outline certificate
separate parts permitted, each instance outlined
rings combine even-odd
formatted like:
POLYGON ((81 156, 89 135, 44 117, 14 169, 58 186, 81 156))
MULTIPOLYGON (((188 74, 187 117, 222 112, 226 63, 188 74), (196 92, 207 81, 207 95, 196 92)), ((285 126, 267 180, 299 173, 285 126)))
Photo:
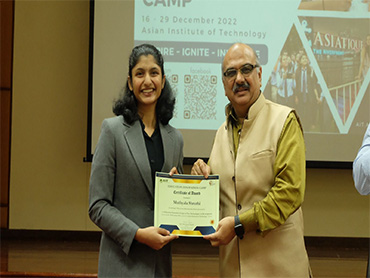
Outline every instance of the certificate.
POLYGON ((219 216, 219 175, 210 175, 207 179, 203 176, 193 175, 183 175, 175 174, 171 176, 167 173, 157 172, 155 180, 155 196, 154 219, 154 226, 164 228, 174 234, 181 236, 200 237, 204 235, 210 234, 215 232, 218 224, 219 216))

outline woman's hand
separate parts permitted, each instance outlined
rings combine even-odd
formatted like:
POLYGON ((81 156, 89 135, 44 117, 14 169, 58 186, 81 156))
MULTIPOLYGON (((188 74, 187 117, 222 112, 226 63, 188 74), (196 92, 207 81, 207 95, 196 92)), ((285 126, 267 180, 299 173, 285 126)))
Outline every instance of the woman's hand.
POLYGON ((177 169, 178 168, 174 167, 170 170, 169 175, 172 176, 175 174, 179 174, 177 169))
POLYGON ((139 228, 136 233, 135 238, 138 242, 145 244, 153 249, 158 250, 162 248, 171 241, 178 238, 178 236, 176 235, 171 235, 169 231, 162 228, 155 227, 151 226, 152 227, 143 228, 139 228))

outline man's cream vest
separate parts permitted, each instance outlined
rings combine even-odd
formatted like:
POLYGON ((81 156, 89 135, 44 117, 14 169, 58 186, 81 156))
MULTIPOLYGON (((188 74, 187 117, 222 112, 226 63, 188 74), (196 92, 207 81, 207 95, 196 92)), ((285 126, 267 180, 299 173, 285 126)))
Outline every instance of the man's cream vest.
MULTIPOLYGON (((276 156, 277 144, 287 117, 292 110, 289 108, 269 101, 261 94, 257 101, 253 104, 249 111, 248 118, 244 122, 240 137, 240 141, 236 159, 234 155, 232 125, 226 121, 217 131, 209 162, 213 174, 220 174, 220 218, 240 214, 253 207, 254 202, 262 200, 274 184, 274 175, 273 166, 276 156)), ((301 207, 296 212, 289 216, 286 222, 263 236, 255 232, 246 233, 242 240, 236 237, 227 245, 220 247, 220 277, 309 277, 309 268, 308 257, 305 249, 303 233, 303 220, 301 207)))

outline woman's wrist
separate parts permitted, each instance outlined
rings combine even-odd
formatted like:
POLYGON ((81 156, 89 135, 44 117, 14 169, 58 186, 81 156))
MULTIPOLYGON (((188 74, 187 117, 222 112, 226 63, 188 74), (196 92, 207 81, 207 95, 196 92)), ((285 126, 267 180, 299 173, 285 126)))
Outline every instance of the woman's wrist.
POLYGON ((138 229, 136 232, 134 239, 137 241, 142 243, 141 239, 142 235, 142 230, 143 229, 139 228, 138 229))

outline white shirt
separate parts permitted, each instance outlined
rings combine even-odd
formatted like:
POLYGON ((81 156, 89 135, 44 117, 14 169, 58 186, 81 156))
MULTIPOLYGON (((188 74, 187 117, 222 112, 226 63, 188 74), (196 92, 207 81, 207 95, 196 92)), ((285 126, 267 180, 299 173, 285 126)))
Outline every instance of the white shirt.
POLYGON ((362 145, 358 152, 357 156, 353 164, 353 177, 356 188, 361 195, 370 195, 370 123, 365 134, 362 145))

